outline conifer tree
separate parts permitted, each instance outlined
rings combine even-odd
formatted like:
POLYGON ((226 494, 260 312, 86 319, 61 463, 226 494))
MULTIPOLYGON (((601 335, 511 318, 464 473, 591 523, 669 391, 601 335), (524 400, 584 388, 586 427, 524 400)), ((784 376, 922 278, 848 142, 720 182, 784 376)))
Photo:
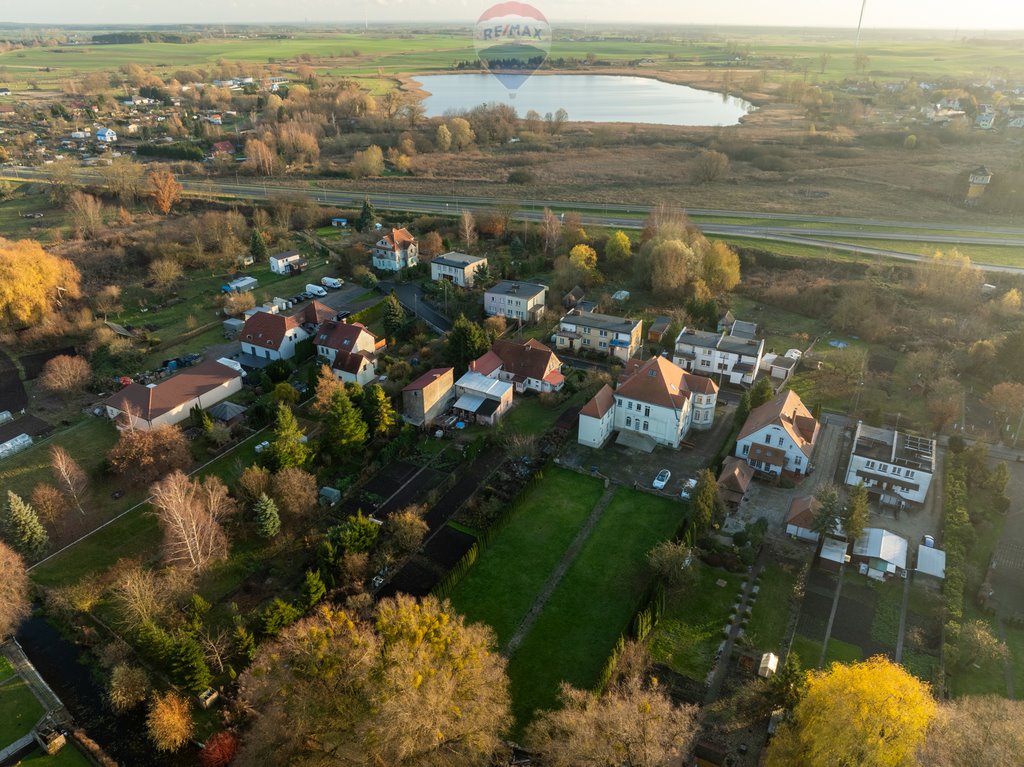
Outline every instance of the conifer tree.
POLYGON ((256 262, 260 263, 266 260, 270 254, 265 240, 262 234, 258 229, 254 227, 250 239, 250 252, 256 262))
POLYGON ((311 450, 300 440, 304 433, 300 428, 291 408, 285 403, 281 402, 278 407, 274 432, 275 437, 271 450, 276 470, 292 467, 301 467, 307 463, 311 456, 311 450))
POLYGON ((9 545, 25 557, 31 559, 40 558, 49 545, 48 534, 40 522, 33 507, 12 491, 7 491, 8 500, 5 512, 0 522, 0 530, 9 545))
POLYGON ((367 426, 360 411, 354 407, 346 391, 340 390, 332 394, 331 405, 325 420, 327 449, 336 457, 341 458, 345 455, 346 448, 357 447, 363 444, 367 438, 367 426))
POLYGON ((367 196, 364 199, 360 214, 357 218, 355 224, 357 231, 362 232, 373 227, 376 222, 376 215, 374 209, 367 196))
POLYGON ((385 435, 392 430, 397 422, 397 415, 389 397, 380 385, 374 384, 364 390, 363 406, 366 422, 369 432, 372 436, 385 435))
POLYGON ((302 589, 302 604, 307 611, 322 600, 326 595, 326 588, 318 568, 306 572, 305 578, 302 589))
POLYGON ((261 495, 254 505, 254 510, 257 534, 264 538, 269 539, 274 537, 279 533, 281 525, 278 510, 274 501, 265 494, 261 495))

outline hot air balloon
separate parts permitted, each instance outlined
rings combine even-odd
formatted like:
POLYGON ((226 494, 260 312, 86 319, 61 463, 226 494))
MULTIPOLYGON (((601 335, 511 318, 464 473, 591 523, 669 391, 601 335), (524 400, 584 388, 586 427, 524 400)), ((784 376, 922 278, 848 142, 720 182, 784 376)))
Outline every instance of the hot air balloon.
POLYGON ((539 10, 525 3, 512 1, 497 4, 487 9, 479 18, 474 29, 474 45, 483 66, 509 90, 510 97, 514 98, 516 90, 543 64, 550 50, 551 42, 551 28, 545 17, 539 10))

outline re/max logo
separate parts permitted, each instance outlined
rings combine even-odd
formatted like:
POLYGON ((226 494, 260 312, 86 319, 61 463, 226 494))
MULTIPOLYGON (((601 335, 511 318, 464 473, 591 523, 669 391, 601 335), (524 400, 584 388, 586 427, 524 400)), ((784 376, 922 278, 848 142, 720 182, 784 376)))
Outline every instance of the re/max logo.
POLYGON ((510 37, 525 38, 523 37, 539 40, 543 39, 543 29, 540 27, 531 27, 527 24, 522 25, 518 24, 508 24, 503 26, 497 25, 493 27, 484 28, 482 31, 482 38, 484 41, 510 37))

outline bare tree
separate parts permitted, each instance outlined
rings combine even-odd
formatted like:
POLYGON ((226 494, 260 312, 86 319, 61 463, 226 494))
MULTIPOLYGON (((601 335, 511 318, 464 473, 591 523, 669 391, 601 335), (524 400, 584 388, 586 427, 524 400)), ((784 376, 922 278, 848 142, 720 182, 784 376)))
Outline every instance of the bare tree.
POLYGON ((77 191, 73 191, 68 198, 68 208, 72 224, 80 236, 90 239, 94 238, 99 232, 103 225, 102 203, 93 196, 77 191))
POLYGON ((20 624, 30 614, 29 591, 29 580, 23 559, 17 552, 0 540, 0 572, 3 576, 0 580, 0 640, 12 635, 20 624))
POLYGON ((463 210, 460 215, 459 228, 459 235, 467 250, 471 250, 476 243, 477 239, 477 234, 474 216, 470 210, 463 210))
POLYGON ((150 737, 158 750, 171 752, 179 750, 189 740, 194 730, 194 726, 189 702, 174 692, 168 692, 152 700, 147 717, 147 727, 150 737))
POLYGON ((168 598, 164 585, 153 571, 136 564, 130 566, 118 575, 111 591, 114 606, 123 625, 132 630, 136 629, 147 622, 152 621, 164 613, 168 598))
POLYGON ((542 226, 542 234, 544 251, 549 254, 553 254, 559 243, 561 238, 561 221, 549 208, 545 208, 543 213, 542 226))
POLYGON ((144 669, 120 663, 112 669, 108 693, 108 699, 113 709, 120 713, 128 711, 144 701, 150 688, 149 676, 144 669))
POLYGON ((88 477, 81 467, 62 446, 53 446, 50 452, 52 469, 54 478, 61 490, 70 497, 81 514, 85 514, 81 502, 81 497, 88 488, 88 477))
POLYGON ((47 361, 40 375, 39 381, 42 386, 49 391, 63 393, 78 392, 88 383, 92 375, 91 366, 84 356, 77 355, 58 355, 47 361))
POLYGON ((232 644, 228 631, 224 628, 220 628, 215 631, 205 628, 197 633, 197 639, 202 647, 206 661, 219 674, 224 672, 227 660, 232 652, 232 644))
POLYGON ((963 765, 978 767, 1000 767, 1017 764, 1024 749, 1024 702, 1008 700, 994 695, 982 696, 969 696, 948 701, 941 705, 918 756, 920 764, 932 767, 959 767, 963 765))
POLYGON ((164 532, 164 557, 167 562, 195 572, 202 571, 215 561, 226 557, 228 543, 220 522, 234 510, 234 501, 229 497, 227 488, 217 476, 209 475, 200 483, 195 482, 178 470, 152 486, 153 505, 164 532))
POLYGON ((172 286, 180 280, 183 276, 183 271, 178 262, 171 258, 162 258, 151 262, 149 268, 149 275, 154 284, 157 289, 162 291, 172 286))

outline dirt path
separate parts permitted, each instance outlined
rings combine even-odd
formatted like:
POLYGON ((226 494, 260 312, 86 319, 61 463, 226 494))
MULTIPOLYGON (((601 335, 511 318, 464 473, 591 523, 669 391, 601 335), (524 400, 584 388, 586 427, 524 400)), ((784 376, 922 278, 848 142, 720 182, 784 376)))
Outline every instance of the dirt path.
POLYGON ((554 591, 596 526, 610 502, 616 489, 616 485, 609 485, 595 506, 585 523, 581 528, 542 588, 530 609, 509 640, 504 650, 506 657, 513 655, 543 610, 554 591))
POLYGON ((894 659, 897 663, 901 662, 903 653, 908 605, 910 585, 910 579, 908 576, 904 581, 903 597, 900 614, 899 626, 894 659))

